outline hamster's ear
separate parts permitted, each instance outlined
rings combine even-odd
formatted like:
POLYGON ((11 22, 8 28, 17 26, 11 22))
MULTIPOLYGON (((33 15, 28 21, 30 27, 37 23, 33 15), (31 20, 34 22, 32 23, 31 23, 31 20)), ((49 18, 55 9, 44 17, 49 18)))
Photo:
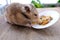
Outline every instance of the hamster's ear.
POLYGON ((30 8, 27 6, 25 6, 25 8, 26 12, 30 12, 30 8))

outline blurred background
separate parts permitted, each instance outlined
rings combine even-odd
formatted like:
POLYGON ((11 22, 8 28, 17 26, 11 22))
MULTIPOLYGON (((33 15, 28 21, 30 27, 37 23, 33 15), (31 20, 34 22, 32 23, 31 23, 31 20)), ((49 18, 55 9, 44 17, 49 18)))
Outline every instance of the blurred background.
POLYGON ((16 2, 23 4, 32 4, 37 8, 42 8, 55 7, 60 7, 60 0, 0 0, 0 15, 3 14, 5 7, 10 4, 16 2))

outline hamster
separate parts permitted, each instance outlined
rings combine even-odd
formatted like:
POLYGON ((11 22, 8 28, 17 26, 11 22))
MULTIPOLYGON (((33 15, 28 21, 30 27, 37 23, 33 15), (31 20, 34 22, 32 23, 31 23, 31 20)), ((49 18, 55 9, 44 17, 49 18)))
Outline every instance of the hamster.
POLYGON ((7 22, 11 24, 22 25, 26 26, 31 27, 32 22, 37 22, 38 17, 38 13, 36 9, 33 5, 29 4, 24 4, 16 3, 12 3, 6 7, 5 14, 5 18, 7 22))

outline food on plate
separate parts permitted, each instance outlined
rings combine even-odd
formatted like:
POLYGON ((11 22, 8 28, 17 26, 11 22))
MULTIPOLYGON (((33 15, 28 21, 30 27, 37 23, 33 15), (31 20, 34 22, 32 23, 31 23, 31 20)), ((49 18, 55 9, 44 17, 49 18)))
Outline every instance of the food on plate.
POLYGON ((39 17, 38 22, 32 22, 32 24, 34 24, 45 25, 49 23, 53 18, 50 16, 46 16, 42 15, 41 17, 40 15, 40 19, 39 17))
POLYGON ((44 16, 44 15, 40 17, 40 19, 41 23, 38 25, 45 25, 49 23, 52 19, 52 17, 50 16, 44 16))

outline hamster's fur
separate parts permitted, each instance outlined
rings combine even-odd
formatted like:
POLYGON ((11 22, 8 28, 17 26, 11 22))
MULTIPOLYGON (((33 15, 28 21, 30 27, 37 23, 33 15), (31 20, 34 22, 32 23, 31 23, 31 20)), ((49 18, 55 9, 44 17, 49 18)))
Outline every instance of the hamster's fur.
POLYGON ((37 10, 36 9, 33 5, 29 4, 23 4, 17 3, 13 3, 11 4, 6 7, 5 14, 5 18, 7 21, 8 22, 11 24, 14 24, 27 26, 31 26, 31 25, 33 21, 36 22, 37 22, 38 14, 37 10))

